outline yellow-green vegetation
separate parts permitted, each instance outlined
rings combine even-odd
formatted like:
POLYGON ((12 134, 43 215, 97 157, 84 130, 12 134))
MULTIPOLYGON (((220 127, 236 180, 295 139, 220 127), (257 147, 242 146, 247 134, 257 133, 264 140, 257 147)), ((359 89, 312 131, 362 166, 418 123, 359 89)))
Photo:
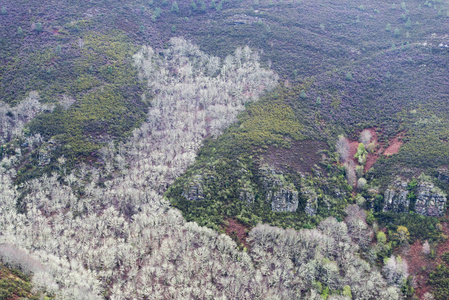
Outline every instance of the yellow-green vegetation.
POLYGON ((34 299, 40 299, 38 295, 33 295, 31 292, 32 285, 31 285, 29 276, 28 276, 17 270, 8 268, 1 264, 0 265, 0 299, 15 299, 19 297, 21 298, 34 299))
POLYGON ((249 108, 247 112, 241 118, 241 124, 237 135, 241 138, 250 141, 251 144, 259 146, 265 144, 269 144, 288 145, 285 139, 286 136, 296 140, 301 139, 301 132, 302 126, 296 118, 292 108, 284 103, 277 101, 277 102, 261 104, 256 104, 249 108))
POLYGON ((81 58, 75 65, 75 69, 77 74, 93 73, 97 77, 108 83, 116 85, 126 85, 137 84, 136 77, 137 72, 129 62, 131 62, 132 56, 139 48, 130 43, 125 36, 118 31, 114 31, 106 35, 94 32, 90 32, 83 36, 78 43, 78 47, 81 40, 82 47, 81 47, 81 58))

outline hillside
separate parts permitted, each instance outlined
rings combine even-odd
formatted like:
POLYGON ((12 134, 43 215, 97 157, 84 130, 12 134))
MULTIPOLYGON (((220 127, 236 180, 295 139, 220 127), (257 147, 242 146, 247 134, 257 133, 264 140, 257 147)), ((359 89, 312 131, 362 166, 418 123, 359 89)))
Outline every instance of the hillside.
POLYGON ((0 15, 0 259, 9 269, 2 268, 1 299, 44 296, 60 299, 262 299, 268 297, 275 299, 434 299, 448 298, 447 197, 449 190, 449 34, 449 5, 448 1, 410 0, 395 3, 382 1, 237 0, 207 1, 128 0, 81 1, 3 0, 0 15))

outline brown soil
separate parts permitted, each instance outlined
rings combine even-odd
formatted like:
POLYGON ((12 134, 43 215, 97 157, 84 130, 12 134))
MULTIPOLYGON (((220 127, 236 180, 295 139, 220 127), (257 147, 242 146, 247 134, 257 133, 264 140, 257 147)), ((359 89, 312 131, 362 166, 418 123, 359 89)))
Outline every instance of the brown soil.
POLYGON ((415 294, 421 299, 425 293, 430 291, 430 287, 426 283, 428 279, 429 273, 435 266, 435 262, 427 257, 422 253, 422 242, 418 240, 407 249, 403 251, 401 257, 407 261, 409 274, 413 276, 414 282, 415 294))
POLYGON ((379 157, 380 155, 377 153, 369 153, 367 157, 367 159, 364 169, 365 174, 371 167, 372 167, 379 157))
MULTIPOLYGON (((374 165, 381 155, 385 155, 387 156, 392 155, 398 153, 399 150, 403 143, 403 142, 399 140, 403 135, 403 133, 400 133, 389 142, 390 146, 384 150, 384 145, 378 142, 378 135, 375 128, 367 128, 371 133, 372 137, 369 143, 374 143, 376 150, 372 153, 368 153, 366 163, 364 169, 364 173, 368 172, 370 168, 374 165)), ((350 149, 349 152, 349 157, 353 160, 356 165, 358 165, 358 161, 354 157, 355 153, 356 154, 359 142, 355 141, 348 140, 350 149)))
POLYGON ((357 141, 350 141, 349 139, 349 158, 353 160, 355 164, 358 164, 358 159, 354 158, 354 157, 357 152, 358 146, 359 146, 359 142, 357 141))
POLYGON ((367 130, 369 130, 372 136, 370 143, 374 143, 375 147, 374 149, 377 149, 372 153, 368 153, 367 158, 367 160, 364 168, 364 172, 366 172, 371 168, 381 155, 382 149, 382 147, 381 146, 378 150, 377 148, 378 144, 379 145, 377 132, 376 131, 374 128, 370 128, 367 130))
POLYGON ((249 249, 249 245, 246 240, 248 237, 248 228, 246 227, 238 221, 233 219, 228 219, 224 220, 227 221, 228 225, 225 229, 226 234, 235 240, 237 241, 235 242, 241 243, 248 249, 249 249))
POLYGON ((398 153, 401 146, 402 146, 403 142, 399 140, 399 136, 397 136, 391 141, 390 142, 390 146, 385 150, 383 154, 387 156, 391 155, 396 154, 398 153))
MULTIPOLYGON (((430 274, 438 265, 443 263, 441 258, 444 253, 449 252, 449 238, 443 242, 439 243, 435 249, 436 255, 436 259, 431 259, 425 256, 422 252, 422 242, 418 240, 407 249, 404 249, 401 256, 407 261, 409 269, 409 274, 414 277, 415 289, 415 294, 421 299, 426 292, 431 292, 431 287, 426 284, 430 274)), ((449 228, 448 223, 442 221, 443 231, 443 235, 449 236, 449 228)))
POLYGON ((272 146, 270 146, 260 162, 263 163, 267 163, 277 169, 284 169, 290 167, 299 172, 304 173, 311 172, 314 165, 320 162, 322 156, 317 152, 320 150, 328 149, 327 144, 321 141, 311 140, 305 140, 301 141, 291 141, 291 148, 279 148, 272 146))

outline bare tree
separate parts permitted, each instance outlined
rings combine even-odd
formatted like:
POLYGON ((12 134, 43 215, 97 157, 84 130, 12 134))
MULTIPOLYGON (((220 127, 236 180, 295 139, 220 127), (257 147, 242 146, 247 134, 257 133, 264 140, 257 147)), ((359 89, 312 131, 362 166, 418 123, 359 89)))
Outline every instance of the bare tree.
POLYGON ((359 141, 364 144, 364 145, 366 148, 369 144, 372 138, 372 135, 370 130, 368 129, 364 129, 360 134, 359 141))
POLYGON ((343 163, 344 162, 348 159, 349 153, 349 144, 348 140, 344 136, 340 135, 336 143, 336 149, 337 151, 340 155, 340 159, 343 163))

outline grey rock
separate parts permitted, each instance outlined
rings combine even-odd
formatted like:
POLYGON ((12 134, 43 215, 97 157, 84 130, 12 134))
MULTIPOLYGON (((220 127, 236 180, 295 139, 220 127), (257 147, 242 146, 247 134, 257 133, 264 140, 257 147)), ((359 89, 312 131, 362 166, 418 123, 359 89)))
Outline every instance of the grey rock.
POLYGON ((248 204, 250 204, 254 203, 255 199, 255 196, 253 190, 250 188, 244 187, 246 188, 240 188, 239 191, 239 197, 240 201, 245 202, 248 204))
POLYGON ((440 167, 438 170, 438 178, 441 182, 445 183, 449 183, 449 169, 446 167, 440 167))
POLYGON ((287 188, 281 188, 276 191, 269 191, 267 198, 271 201, 272 211, 281 212, 293 212, 297 210, 298 206, 298 193, 296 190, 287 188))
POLYGON ((306 199, 306 203, 305 210, 306 214, 310 216, 315 216, 317 211, 318 205, 318 197, 314 189, 303 187, 301 191, 302 196, 306 199))
POLYGON ((391 211, 398 213, 403 212, 408 212, 409 210, 410 201, 407 197, 408 193, 407 186, 407 182, 401 181, 397 181, 385 191, 384 197, 385 203, 383 210, 384 212, 391 211))
POLYGON ((183 196, 189 200, 194 201, 204 200, 203 179, 201 175, 195 175, 192 180, 184 190, 182 194, 182 196, 183 196))
POLYGON ((282 171, 277 171, 273 168, 269 166, 265 166, 260 169, 262 180, 262 184, 263 188, 266 193, 266 201, 271 203, 272 211, 281 212, 293 212, 297 210, 299 201, 298 192, 292 183, 288 182, 284 177, 282 171))
POLYGON ((433 216, 438 217, 444 215, 446 202, 447 200, 446 195, 440 190, 433 185, 433 183, 427 182, 421 182, 418 186, 417 198, 415 208, 416 212, 428 216, 433 216))

